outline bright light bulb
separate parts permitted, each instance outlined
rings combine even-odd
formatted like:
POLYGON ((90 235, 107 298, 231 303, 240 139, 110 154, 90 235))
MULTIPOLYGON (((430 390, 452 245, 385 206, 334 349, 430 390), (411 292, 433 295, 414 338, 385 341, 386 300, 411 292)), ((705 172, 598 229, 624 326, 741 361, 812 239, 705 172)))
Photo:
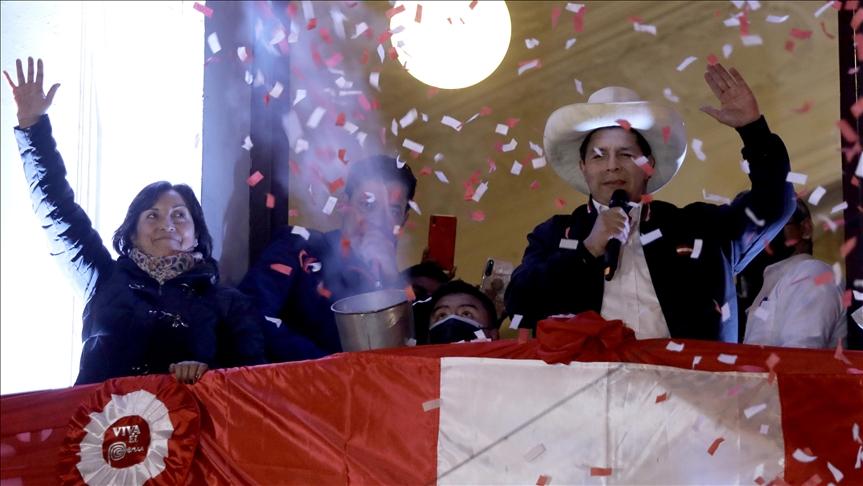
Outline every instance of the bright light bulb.
POLYGON ((404 6, 404 10, 390 18, 391 41, 396 50, 399 61, 413 77, 426 84, 445 89, 456 89, 471 86, 485 79, 497 68, 507 52, 511 36, 511 22, 509 12, 504 1, 481 0, 475 3, 474 8, 470 8, 471 1, 397 1, 394 7, 404 6), (421 15, 417 15, 417 6, 421 4, 421 15))

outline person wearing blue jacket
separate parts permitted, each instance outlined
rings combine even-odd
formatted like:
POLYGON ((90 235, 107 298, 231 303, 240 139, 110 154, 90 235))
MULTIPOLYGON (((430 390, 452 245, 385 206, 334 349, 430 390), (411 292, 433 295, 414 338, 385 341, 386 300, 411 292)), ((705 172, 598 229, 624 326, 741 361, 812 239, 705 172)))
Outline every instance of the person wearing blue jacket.
POLYGON ((397 268, 397 250, 398 236, 407 219, 409 203, 414 197, 417 181, 408 165, 392 157, 378 155, 350 163, 345 185, 347 201, 340 228, 326 233, 297 226, 286 226, 276 231, 268 245, 238 287, 252 297, 269 321, 264 330, 268 359, 274 362, 293 361, 318 358, 341 351, 342 348, 331 305, 340 299, 382 289, 404 289, 408 284, 397 268))
POLYGON ((83 316, 83 350, 76 384, 93 383, 116 377, 170 372, 182 383, 195 383, 208 368, 265 364, 261 327, 263 319, 249 299, 236 290, 220 285, 216 261, 211 257, 212 241, 203 216, 203 211, 193 191, 187 185, 158 182, 146 186, 133 200, 122 223, 113 236, 113 247, 120 256, 115 261, 83 210, 74 200, 74 193, 66 179, 66 168, 52 135, 52 127, 46 113, 60 84, 53 85, 46 95, 43 90, 43 67, 40 59, 34 74, 33 58, 29 58, 26 79, 21 61, 17 60, 17 85, 4 70, 18 108, 18 125, 15 131, 34 210, 48 234, 53 254, 59 258, 83 293, 85 305, 83 316))
POLYGON ((782 139, 772 133, 759 110, 756 98, 740 73, 717 64, 708 66, 704 79, 722 106, 701 108, 719 122, 736 130, 743 142, 742 156, 748 161, 751 192, 729 204, 718 205, 696 202, 680 208, 651 196, 671 180, 678 171, 686 155, 686 134, 680 114, 663 104, 644 101, 630 89, 609 86, 590 95, 588 102, 564 106, 553 113, 547 121, 544 137, 545 151, 558 175, 590 198, 570 215, 557 215, 533 229, 520 266, 514 271, 505 295, 508 314, 523 316, 522 326, 533 327, 540 320, 555 314, 576 314, 593 309, 608 320, 621 319, 640 339, 673 337, 738 342, 736 295, 732 279, 777 235, 794 210, 794 192, 786 179, 791 163, 782 139))

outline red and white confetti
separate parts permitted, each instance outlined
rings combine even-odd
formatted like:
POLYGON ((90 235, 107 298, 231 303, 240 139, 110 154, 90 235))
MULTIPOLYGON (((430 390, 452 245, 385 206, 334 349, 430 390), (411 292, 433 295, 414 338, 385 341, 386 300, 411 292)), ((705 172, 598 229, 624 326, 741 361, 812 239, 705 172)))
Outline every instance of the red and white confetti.
POLYGON ((720 353, 717 358, 717 362, 718 361, 722 363, 730 365, 734 365, 735 364, 737 359, 737 355, 732 355, 728 354, 720 353))
POLYGON ((519 76, 529 70, 541 67, 541 61, 538 59, 532 59, 534 60, 527 61, 519 65, 517 72, 519 76))
POLYGON ((405 148, 414 152, 422 153, 424 149, 423 145, 406 138, 405 138, 402 145, 405 148))
POLYGON ((640 235, 640 240, 642 245, 647 245, 657 240, 662 237, 662 233, 660 229, 656 229, 648 233, 640 235))
POLYGON ((523 320, 523 316, 520 314, 514 314, 511 319, 510 321, 509 328, 512 329, 518 329, 520 324, 523 320))
POLYGON ((208 46, 213 54, 217 54, 221 50, 221 46, 218 37, 218 35, 214 32, 207 37, 207 42, 208 46))
POLYGON ((422 215, 421 210, 419 206, 415 201, 411 200, 408 204, 409 204, 410 208, 414 210, 418 215, 422 215))
POLYGON ((331 215, 338 201, 337 197, 330 196, 322 209, 322 212, 327 215, 331 215))
POLYGON ((666 346, 666 350, 673 352, 682 352, 685 346, 683 343, 677 343, 673 341, 669 341, 666 346))
POLYGON ((561 238, 559 245, 559 248, 564 249, 574 250, 578 248, 579 242, 578 240, 565 238, 561 238))
POLYGON ((691 64, 697 60, 697 57, 693 56, 689 56, 683 60, 677 67, 676 69, 678 72, 682 72, 684 70, 691 64))
POLYGON ((695 138, 692 141, 692 147, 693 151, 698 159, 702 161, 706 161, 706 156, 702 150, 703 146, 703 142, 699 139, 695 138))
POLYGON ((810 454, 809 454, 802 450, 798 448, 793 452, 792 457, 796 460, 803 463, 807 463, 815 461, 818 457, 810 454))
POLYGON ((786 182, 793 183, 791 184, 805 185, 807 181, 808 177, 806 174, 791 172, 789 172, 786 177, 786 182))

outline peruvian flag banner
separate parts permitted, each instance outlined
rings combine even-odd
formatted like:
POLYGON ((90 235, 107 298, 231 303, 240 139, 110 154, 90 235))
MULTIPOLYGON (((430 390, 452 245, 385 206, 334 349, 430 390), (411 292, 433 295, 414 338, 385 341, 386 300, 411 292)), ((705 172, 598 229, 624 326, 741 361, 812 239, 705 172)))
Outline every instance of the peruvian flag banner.
POLYGON ((863 484, 863 353, 761 347, 697 341, 660 339, 639 341, 618 321, 607 322, 590 312, 568 319, 542 321, 537 338, 347 353, 318 360, 207 372, 198 384, 186 386, 165 375, 113 379, 102 384, 0 397, 0 480, 5 484, 656 484, 863 484))

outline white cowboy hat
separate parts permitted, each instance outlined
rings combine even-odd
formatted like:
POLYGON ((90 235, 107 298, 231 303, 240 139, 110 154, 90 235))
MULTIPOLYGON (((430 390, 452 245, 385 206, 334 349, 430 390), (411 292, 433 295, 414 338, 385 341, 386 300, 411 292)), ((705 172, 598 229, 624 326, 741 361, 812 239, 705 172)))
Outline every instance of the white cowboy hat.
POLYGON ((621 87, 605 87, 593 93, 586 103, 577 103, 562 107, 553 112, 547 121, 544 133, 545 153, 557 174, 582 193, 589 195, 590 191, 579 165, 580 160, 579 147, 588 133, 597 128, 621 126, 618 120, 625 120, 647 140, 656 162, 653 173, 647 184, 646 193, 656 192, 673 178, 681 166, 686 155, 687 141, 683 120, 677 112, 666 106, 642 100, 633 90, 621 87), (663 127, 669 127, 668 142, 664 140, 663 127))

